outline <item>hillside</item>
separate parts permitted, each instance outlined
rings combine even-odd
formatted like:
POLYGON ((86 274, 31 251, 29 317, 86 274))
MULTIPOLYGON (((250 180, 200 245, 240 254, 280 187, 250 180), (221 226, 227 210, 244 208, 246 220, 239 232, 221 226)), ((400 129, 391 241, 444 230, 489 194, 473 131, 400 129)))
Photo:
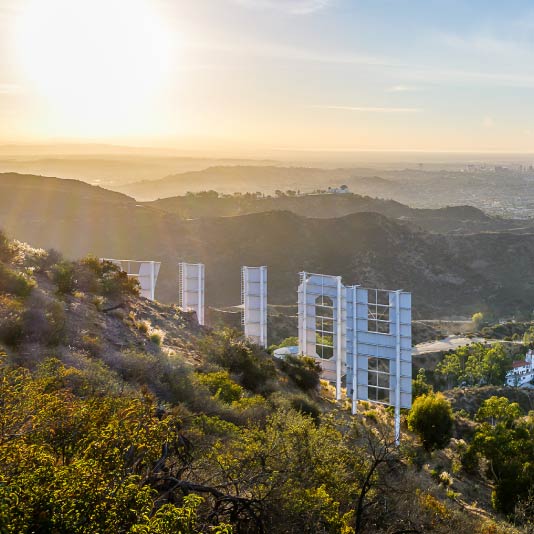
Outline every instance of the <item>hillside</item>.
MULTIPOLYGON (((114 266, 88 258, 71 262, 20 243, 9 243, 0 234, 0 400, 3 408, 0 429, 0 497, 3 503, 0 530, 7 532, 122 532, 160 534, 243 533, 248 534, 314 532, 337 534, 382 534, 405 531, 445 534, 451 529, 488 534, 527 534, 504 520, 504 514, 492 508, 492 484, 479 468, 465 467, 466 441, 481 425, 457 415, 456 437, 448 437, 436 451, 422 446, 419 435, 409 431, 403 418, 402 448, 393 445, 391 416, 380 406, 362 402, 358 416, 351 416, 346 402, 335 403, 330 386, 319 382, 318 369, 310 359, 276 360, 234 332, 200 328, 192 317, 172 307, 138 298, 136 287, 114 266)), ((525 492, 508 497, 513 505, 525 492)))
POLYGON ((417 231, 376 213, 358 213, 334 219, 314 219, 283 211, 277 211, 230 217, 187 220, 148 205, 139 205, 131 198, 81 183, 44 178, 8 175, 0 201, 0 225, 12 236, 40 247, 57 249, 73 259, 90 253, 102 257, 158 260, 163 262, 156 294, 164 302, 177 303, 177 263, 182 260, 207 263, 207 303, 218 307, 239 304, 240 265, 268 265, 270 269, 269 301, 274 304, 294 304, 299 270, 341 274, 347 283, 359 283, 369 287, 402 288, 413 292, 416 316, 442 317, 452 313, 469 315, 478 309, 491 310, 498 314, 530 313, 534 290, 529 281, 534 263, 534 234, 493 233, 443 236, 417 231))
MULTIPOLYGON (((288 211, 305 217, 320 218, 337 218, 355 213, 374 212, 427 231, 441 233, 470 233, 486 231, 502 231, 517 227, 519 222, 490 217, 480 210, 469 206, 457 206, 434 209, 418 209, 390 200, 386 200, 351 194, 280 195, 275 197, 266 197, 249 194, 226 196, 217 195, 214 191, 162 199, 143 204, 172 213, 184 218, 221 217, 235 216, 270 211, 288 211)), ((530 226, 524 221, 520 221, 522 226, 530 226)))

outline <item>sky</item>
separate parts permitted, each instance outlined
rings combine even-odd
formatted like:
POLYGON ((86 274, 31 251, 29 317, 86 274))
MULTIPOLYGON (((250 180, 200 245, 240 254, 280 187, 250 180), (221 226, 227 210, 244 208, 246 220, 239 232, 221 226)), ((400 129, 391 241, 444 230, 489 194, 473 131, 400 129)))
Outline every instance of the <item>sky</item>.
POLYGON ((526 0, 211 0, 0 0, 0 143, 95 142, 205 150, 298 152, 393 151, 534 152, 534 4, 526 0))

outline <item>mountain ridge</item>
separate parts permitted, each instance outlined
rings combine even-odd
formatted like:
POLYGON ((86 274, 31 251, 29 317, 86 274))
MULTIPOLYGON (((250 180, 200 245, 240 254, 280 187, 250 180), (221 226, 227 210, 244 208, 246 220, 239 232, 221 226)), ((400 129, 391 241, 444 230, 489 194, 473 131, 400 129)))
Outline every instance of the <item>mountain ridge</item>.
MULTIPOLYGON (((206 263, 206 301, 209 306, 230 306, 240 304, 240 266, 245 265, 267 265, 269 269, 269 302, 277 304, 294 304, 299 273, 304 270, 342 275, 347 283, 358 283, 368 287, 401 288, 414 293, 414 310, 418 317, 444 317, 450 315, 469 315, 478 310, 502 314, 529 313, 534 296, 534 287, 529 283, 534 263, 534 234, 479 233, 467 235, 448 235, 432 234, 375 213, 362 212, 331 219, 316 219, 285 211, 274 211, 237 216, 188 220, 113 193, 95 188, 96 196, 88 203, 86 195, 62 181, 71 191, 42 194, 42 190, 11 185, 0 198, 0 225, 13 237, 44 248, 56 248, 72 259, 90 253, 96 256, 161 261, 162 265, 156 293, 157 298, 168 303, 176 302, 178 295, 178 261, 206 263), (510 258, 515 258, 514 265, 509 266, 510 258)), ((81 191, 92 187, 84 184, 81 191)))

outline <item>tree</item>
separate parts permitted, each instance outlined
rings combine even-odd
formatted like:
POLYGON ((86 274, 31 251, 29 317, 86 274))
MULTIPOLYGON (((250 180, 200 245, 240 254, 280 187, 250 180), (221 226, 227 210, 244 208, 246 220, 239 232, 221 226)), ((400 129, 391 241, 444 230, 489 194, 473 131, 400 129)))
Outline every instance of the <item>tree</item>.
POLYGON ((453 415, 450 403, 441 393, 431 393, 417 398, 413 404, 408 417, 408 428, 419 435, 426 450, 439 449, 444 448, 449 442, 452 436, 453 420, 453 415))
POLYGON ((479 330, 482 325, 484 320, 484 316, 482 312, 477 312, 473 314, 471 319, 475 330, 479 330))
POLYGON ((431 385, 427 383, 426 378, 426 373, 424 368, 420 368, 416 377, 412 382, 412 398, 415 399, 422 395, 426 395, 433 392, 433 389, 431 385))
POLYGON ((527 498, 530 490, 534 484, 534 465, 532 461, 534 457, 534 422, 531 417, 523 419, 518 405, 503 397, 492 397, 483 403, 476 416, 481 423, 477 429, 469 450, 476 455, 482 455, 487 461, 487 474, 494 482, 494 489, 492 495, 493 506, 498 510, 505 513, 512 513, 519 500, 527 498))
POLYGON ((476 415, 476 419, 481 422, 488 421, 494 427, 500 423, 504 424, 507 427, 511 427, 517 419, 521 418, 521 410, 518 403, 512 403, 505 397, 499 397, 493 396, 483 402, 476 415))
POLYGON ((365 533, 365 514, 369 499, 378 488, 381 478, 384 478, 384 469, 388 471, 394 469, 398 464, 398 449, 394 438, 384 425, 379 422, 376 427, 364 426, 358 430, 361 435, 362 444, 360 450, 361 463, 356 471, 359 485, 355 509, 355 534, 365 533))
POLYGON ((449 388, 460 385, 474 386, 481 385, 502 385, 505 379, 506 373, 510 367, 511 359, 503 345, 499 343, 489 347, 481 343, 474 343, 467 346, 461 347, 455 351, 446 355, 444 359, 436 368, 436 373, 446 377, 449 388))
POLYGON ((530 326, 530 328, 526 331, 525 332, 523 336, 523 344, 526 345, 531 345, 534 341, 534 326, 530 326))

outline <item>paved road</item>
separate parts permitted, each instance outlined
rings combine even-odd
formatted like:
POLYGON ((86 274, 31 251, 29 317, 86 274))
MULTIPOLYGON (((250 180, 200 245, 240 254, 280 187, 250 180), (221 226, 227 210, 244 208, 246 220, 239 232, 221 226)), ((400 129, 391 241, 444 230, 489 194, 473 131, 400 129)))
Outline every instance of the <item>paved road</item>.
POLYGON ((472 338, 468 338, 464 336, 452 335, 440 340, 422 343, 421 343, 412 348, 412 353, 414 356, 419 355, 444 351, 455 350, 462 346, 469 345, 469 344, 479 342, 491 344, 498 343, 505 343, 522 344, 522 341, 508 341, 479 338, 478 337, 472 338))

